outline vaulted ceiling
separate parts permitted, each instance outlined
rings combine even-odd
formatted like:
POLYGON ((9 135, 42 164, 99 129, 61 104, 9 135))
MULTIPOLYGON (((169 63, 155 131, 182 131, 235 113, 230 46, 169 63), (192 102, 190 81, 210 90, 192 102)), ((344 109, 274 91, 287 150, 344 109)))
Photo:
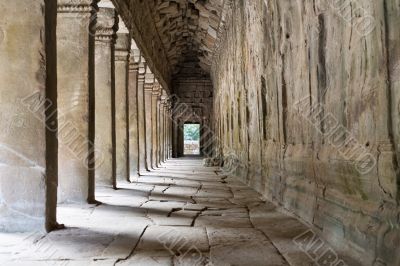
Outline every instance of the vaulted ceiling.
POLYGON ((152 12, 152 16, 169 62, 173 75, 176 75, 188 68, 199 69, 206 73, 210 72, 211 61, 216 42, 224 0, 154 0, 148 2, 152 12))
POLYGON ((213 57, 218 46, 223 26, 227 8, 232 0, 111 0, 121 16, 147 63, 164 88, 171 88, 172 82, 176 77, 201 75, 209 77, 213 57))

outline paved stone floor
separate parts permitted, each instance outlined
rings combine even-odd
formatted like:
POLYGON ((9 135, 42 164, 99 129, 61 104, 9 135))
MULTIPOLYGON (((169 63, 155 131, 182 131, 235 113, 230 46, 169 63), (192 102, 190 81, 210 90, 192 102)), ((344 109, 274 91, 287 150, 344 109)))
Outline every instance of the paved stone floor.
POLYGON ((261 265, 314 265, 309 256, 301 250, 293 239, 309 230, 306 226, 294 218, 280 212, 271 204, 262 200, 256 192, 235 180, 218 174, 217 168, 206 168, 202 166, 202 161, 191 158, 170 160, 164 167, 139 178, 138 182, 133 184, 119 184, 120 190, 97 188, 97 198, 102 204, 95 206, 62 205, 58 209, 58 220, 66 225, 66 229, 43 235, 39 233, 23 234, 0 234, 0 265, 58 265, 62 266, 83 265, 261 265))

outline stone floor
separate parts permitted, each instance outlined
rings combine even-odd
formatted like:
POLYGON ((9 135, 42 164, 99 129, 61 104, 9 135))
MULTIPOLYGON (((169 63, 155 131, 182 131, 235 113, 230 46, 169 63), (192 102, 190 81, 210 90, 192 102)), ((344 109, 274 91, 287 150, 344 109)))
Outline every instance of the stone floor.
POLYGON ((0 265, 58 265, 62 266, 83 265, 251 265, 325 265, 313 258, 313 254, 302 247, 303 236, 312 233, 306 226, 294 218, 280 212, 270 203, 264 201, 256 192, 236 180, 218 174, 217 168, 204 168, 201 160, 189 158, 170 161, 161 168, 139 178, 138 182, 133 184, 120 184, 117 191, 105 188, 97 188, 97 198, 102 204, 95 206, 62 205, 58 209, 59 221, 65 224, 66 229, 43 235, 39 233, 21 234, 0 234, 0 265))

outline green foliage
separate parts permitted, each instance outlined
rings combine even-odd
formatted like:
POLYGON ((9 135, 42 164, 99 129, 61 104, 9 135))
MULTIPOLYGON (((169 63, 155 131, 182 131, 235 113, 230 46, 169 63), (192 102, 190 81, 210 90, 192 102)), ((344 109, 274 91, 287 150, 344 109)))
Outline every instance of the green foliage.
POLYGON ((200 137, 200 125, 198 124, 185 124, 184 127, 184 135, 185 141, 199 141, 200 137))

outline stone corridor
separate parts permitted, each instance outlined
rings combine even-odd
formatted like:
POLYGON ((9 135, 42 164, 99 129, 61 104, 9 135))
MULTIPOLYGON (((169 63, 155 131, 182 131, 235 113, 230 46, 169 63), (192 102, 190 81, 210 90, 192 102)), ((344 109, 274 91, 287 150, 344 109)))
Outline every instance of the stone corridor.
POLYGON ((400 266, 400 0, 0 0, 0 265, 188 265, 236 266, 241 265, 400 266), (185 126, 189 124, 199 125, 198 143, 200 157, 185 157, 185 126))
POLYGON ((313 265, 313 260, 309 258, 295 239, 310 230, 308 226, 279 210, 253 190, 239 181, 222 175, 218 168, 205 168, 201 160, 196 158, 183 158, 169 161, 162 167, 143 176, 134 183, 121 183, 118 190, 99 188, 96 197, 102 204, 95 206, 88 206, 65 204, 59 206, 59 221, 65 224, 66 229, 45 235, 39 233, 13 234, 0 234, 2 241, 0 245, 0 265, 33 265, 77 266, 84 265, 192 265, 196 266, 207 265, 313 265))

